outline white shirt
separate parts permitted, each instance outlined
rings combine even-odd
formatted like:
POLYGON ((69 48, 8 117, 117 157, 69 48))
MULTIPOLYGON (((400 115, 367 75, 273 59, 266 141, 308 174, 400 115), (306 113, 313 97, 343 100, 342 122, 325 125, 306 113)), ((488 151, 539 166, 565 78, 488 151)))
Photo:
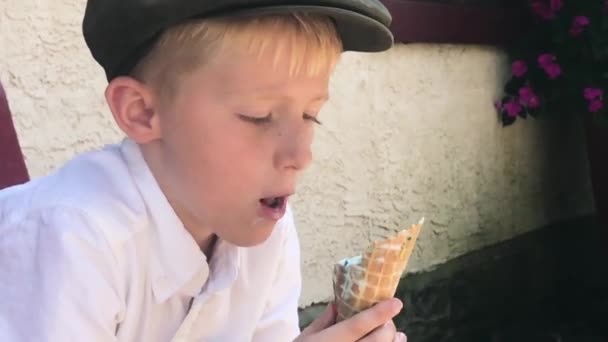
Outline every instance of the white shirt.
POLYGON ((277 224, 269 239, 257 247, 241 248, 220 240, 210 263, 175 214, 149 170, 136 144, 127 139, 123 143, 78 156, 56 172, 25 184, 0 191, 0 341, 81 341, 292 341, 299 333, 297 308, 301 287, 299 245, 291 210, 277 224))

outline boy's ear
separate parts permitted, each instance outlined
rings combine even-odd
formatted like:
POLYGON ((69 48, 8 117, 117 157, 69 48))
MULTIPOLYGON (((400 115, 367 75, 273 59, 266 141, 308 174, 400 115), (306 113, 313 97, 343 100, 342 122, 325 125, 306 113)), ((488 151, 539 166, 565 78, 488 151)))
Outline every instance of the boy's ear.
POLYGON ((161 129, 154 94, 151 88, 143 83, 131 77, 119 77, 112 80, 107 87, 105 93, 106 100, 108 104, 116 122, 122 131, 131 139, 140 144, 147 143, 160 138, 161 129))

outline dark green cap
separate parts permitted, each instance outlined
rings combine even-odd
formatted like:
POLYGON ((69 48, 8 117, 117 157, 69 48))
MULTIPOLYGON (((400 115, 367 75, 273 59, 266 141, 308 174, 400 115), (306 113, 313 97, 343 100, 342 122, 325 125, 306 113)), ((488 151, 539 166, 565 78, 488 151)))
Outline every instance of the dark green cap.
POLYGON ((389 49, 393 43, 393 37, 389 28, 392 16, 379 0, 322 0, 314 1, 222 0, 88 0, 83 23, 84 38, 95 60, 104 68, 108 80, 127 74, 148 51, 163 31, 186 20, 219 16, 256 15, 279 14, 297 11, 326 15, 333 19, 343 43, 344 51, 377 52, 389 49))

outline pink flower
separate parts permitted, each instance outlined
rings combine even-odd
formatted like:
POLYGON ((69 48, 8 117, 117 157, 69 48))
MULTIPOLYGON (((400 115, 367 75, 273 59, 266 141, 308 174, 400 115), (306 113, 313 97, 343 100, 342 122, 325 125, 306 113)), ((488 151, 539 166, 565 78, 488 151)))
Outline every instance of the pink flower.
POLYGON ((588 17, 582 16, 577 16, 573 18, 573 20, 572 25, 569 32, 571 36, 575 37, 579 35, 583 32, 584 28, 590 24, 590 21, 588 17))
POLYGON ((594 99, 596 100, 592 100, 589 105, 589 112, 593 113, 597 112, 603 108, 603 101, 599 99, 594 99))
POLYGON ((554 19, 556 12, 562 8, 564 4, 564 0, 530 0, 530 6, 533 12, 540 17, 546 20, 554 19))
POLYGON ((512 67, 512 74, 516 76, 517 77, 521 77, 526 74, 528 70, 527 66, 525 62, 521 60, 517 60, 513 62, 512 67))
POLYGON ((584 98, 590 101, 594 100, 603 96, 603 90, 598 88, 593 88, 589 87, 584 89, 584 98))
POLYGON ((594 113, 602 109, 603 107, 603 99, 602 101, 603 94, 603 90, 598 88, 595 88, 589 87, 584 89, 584 96, 589 102, 589 112, 594 113))
POLYGON ((525 106, 529 108, 538 108, 540 105, 540 101, 539 97, 535 94, 532 88, 528 86, 519 89, 520 103, 525 106))
POLYGON ((533 109, 536 108, 540 107, 540 101, 539 97, 535 95, 536 96, 531 97, 528 102, 528 107, 533 109))
POLYGON ((521 112, 522 108, 521 104, 515 98, 508 101, 508 102, 504 104, 504 108, 507 112, 508 116, 512 118, 515 117, 521 112))
POLYGON ((533 89, 529 86, 527 86, 519 89, 519 93, 521 100, 525 102, 534 95, 533 89))
POLYGON ((554 12, 558 11, 563 7, 564 3, 564 1, 562 0, 551 0, 550 3, 551 10, 554 12))
POLYGON ((590 21, 588 17, 584 16, 575 16, 573 20, 573 24, 579 26, 586 26, 590 24, 590 21))
POLYGON ((538 57, 538 62, 541 67, 544 68, 549 65, 553 64, 556 59, 556 56, 552 54, 546 53, 547 54, 543 54, 538 57))
POLYGON ((550 20, 550 19, 554 18, 554 13, 547 5, 542 3, 538 1, 535 1, 530 4, 532 11, 538 16, 546 20, 550 20))
POLYGON ((562 72, 560 66, 556 64, 552 64, 544 68, 544 69, 550 79, 555 79, 560 76, 562 72))
POLYGON ((561 75, 562 71, 560 66, 556 62, 555 64, 556 57, 555 55, 546 53, 539 56, 538 58, 538 62, 542 69, 546 72, 550 79, 554 79, 561 75))

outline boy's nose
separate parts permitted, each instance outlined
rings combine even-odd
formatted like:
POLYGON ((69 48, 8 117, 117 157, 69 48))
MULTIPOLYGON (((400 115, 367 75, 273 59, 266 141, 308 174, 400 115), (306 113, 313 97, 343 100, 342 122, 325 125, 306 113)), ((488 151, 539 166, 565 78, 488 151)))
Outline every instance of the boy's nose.
POLYGON ((312 160, 312 152, 311 148, 313 131, 311 127, 302 127, 306 125, 302 125, 301 127, 294 128, 287 130, 282 130, 279 134, 278 144, 274 159, 275 167, 280 170, 290 169, 297 171, 303 170, 309 166, 312 160))

